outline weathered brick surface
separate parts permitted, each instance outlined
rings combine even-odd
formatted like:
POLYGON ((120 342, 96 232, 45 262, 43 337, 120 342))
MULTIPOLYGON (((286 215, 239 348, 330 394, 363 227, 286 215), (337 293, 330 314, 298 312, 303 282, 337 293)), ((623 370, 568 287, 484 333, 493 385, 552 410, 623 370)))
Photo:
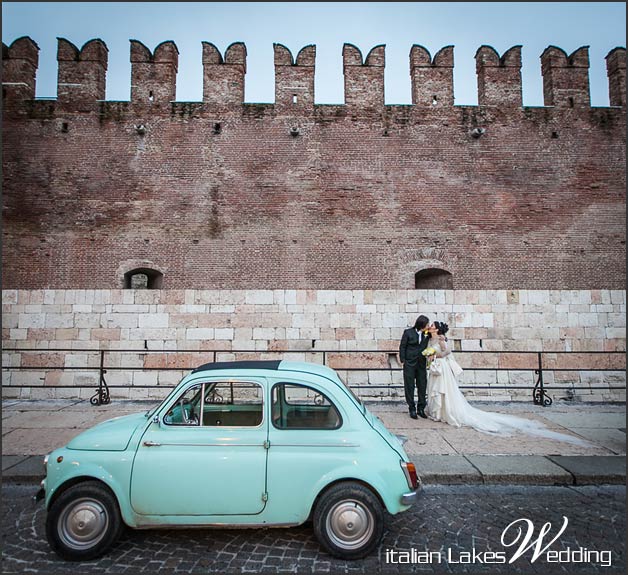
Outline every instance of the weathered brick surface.
POLYGON ((59 45, 57 57, 58 63, 58 100, 74 106, 99 100, 105 100, 105 78, 108 59, 107 48, 101 40, 93 40, 85 44, 80 50, 70 42, 64 39, 59 39, 59 45))
MULTIPOLYGON (((243 44, 232 44, 223 57, 209 45, 204 46, 204 102, 174 102, 178 52, 173 42, 163 42, 153 51, 133 41, 131 102, 100 102, 107 52, 103 42, 92 41, 79 50, 60 39, 59 98, 55 101, 32 100, 38 47, 27 38, 3 49, 3 83, 7 83, 3 114, 3 286, 9 289, 115 289, 123 286, 125 272, 146 267, 163 273, 163 289, 322 289, 394 289, 414 287, 414 274, 424 268, 440 268, 452 274, 453 289, 624 289, 625 276, 625 48, 614 49, 607 58, 611 108, 590 108, 588 92, 588 52, 584 47, 567 56, 560 48, 550 47, 542 55, 546 107, 522 107, 518 46, 501 55, 484 46, 477 54, 480 106, 454 106, 451 88, 453 49, 442 49, 432 60, 423 48, 412 48, 413 106, 384 106, 384 46, 374 47, 365 58, 355 46, 346 45, 344 51, 345 105, 313 105, 314 46, 303 48, 295 60, 285 47, 275 46, 276 104, 243 103, 246 50, 243 44)), ((105 321, 102 329, 138 327, 105 321)), ((58 322, 28 328, 70 328, 58 322)), ((123 294, 115 301, 89 303, 126 304, 123 294)))

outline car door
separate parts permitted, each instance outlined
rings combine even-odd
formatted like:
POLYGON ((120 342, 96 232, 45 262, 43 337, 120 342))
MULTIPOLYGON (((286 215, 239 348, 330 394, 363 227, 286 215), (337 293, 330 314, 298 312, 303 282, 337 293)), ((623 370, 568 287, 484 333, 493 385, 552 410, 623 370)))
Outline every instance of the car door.
POLYGON ((258 514, 264 509, 266 498, 266 472, 268 419, 265 415, 263 379, 242 380, 208 379, 190 386, 162 410, 149 426, 141 439, 134 458, 131 481, 131 505, 138 514, 180 516, 239 515, 258 514))
POLYGON ((330 393, 313 384, 290 378, 272 379, 270 394, 270 411, 268 465, 268 496, 274 510, 280 507, 287 521, 296 520, 304 504, 315 490, 315 486, 340 467, 352 465, 359 450, 360 435, 349 420, 348 414, 341 402, 330 393))

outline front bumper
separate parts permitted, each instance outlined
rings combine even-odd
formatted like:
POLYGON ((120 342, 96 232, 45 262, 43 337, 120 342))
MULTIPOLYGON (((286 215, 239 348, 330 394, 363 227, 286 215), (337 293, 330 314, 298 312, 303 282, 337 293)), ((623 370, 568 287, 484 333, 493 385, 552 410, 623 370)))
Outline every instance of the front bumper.
POLYGON ((35 502, 38 502, 43 499, 45 498, 45 483, 43 479, 40 484, 40 487, 36 494, 32 497, 35 502))

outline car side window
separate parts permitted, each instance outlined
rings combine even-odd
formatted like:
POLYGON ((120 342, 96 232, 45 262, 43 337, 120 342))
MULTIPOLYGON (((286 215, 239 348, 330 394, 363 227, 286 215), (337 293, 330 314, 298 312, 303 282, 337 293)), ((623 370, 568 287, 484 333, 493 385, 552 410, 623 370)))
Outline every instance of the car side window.
POLYGON ((183 393, 171 407, 164 417, 164 423, 169 425, 198 426, 199 422, 201 388, 200 384, 190 388, 183 393))
POLYGON ((213 382, 204 384, 204 399, 202 426, 238 426, 254 427, 261 424, 263 419, 263 394, 262 387, 258 384, 250 382, 232 381, 234 382, 213 382))
POLYGON ((339 429, 342 424, 342 419, 338 410, 325 394, 306 385, 290 383, 277 383, 272 390, 272 403, 271 408, 273 425, 280 429, 339 429))

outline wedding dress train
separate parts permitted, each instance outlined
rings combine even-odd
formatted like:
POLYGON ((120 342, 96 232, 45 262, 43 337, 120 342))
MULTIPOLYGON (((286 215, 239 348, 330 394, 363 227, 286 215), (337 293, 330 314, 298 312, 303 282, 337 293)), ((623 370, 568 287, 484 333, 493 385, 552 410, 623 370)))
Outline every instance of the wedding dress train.
MULTIPOLYGON (((583 446, 591 446, 590 443, 579 438, 556 432, 549 429, 540 422, 511 415, 485 411, 472 407, 468 402, 458 387, 457 379, 463 371, 450 351, 446 356, 433 360, 428 371, 427 400, 426 415, 432 420, 445 422, 455 427, 468 426, 485 433, 508 436, 517 431, 544 438, 568 442, 583 446)), ((432 345, 439 353, 449 351, 447 342, 440 343, 436 340, 432 345)))

